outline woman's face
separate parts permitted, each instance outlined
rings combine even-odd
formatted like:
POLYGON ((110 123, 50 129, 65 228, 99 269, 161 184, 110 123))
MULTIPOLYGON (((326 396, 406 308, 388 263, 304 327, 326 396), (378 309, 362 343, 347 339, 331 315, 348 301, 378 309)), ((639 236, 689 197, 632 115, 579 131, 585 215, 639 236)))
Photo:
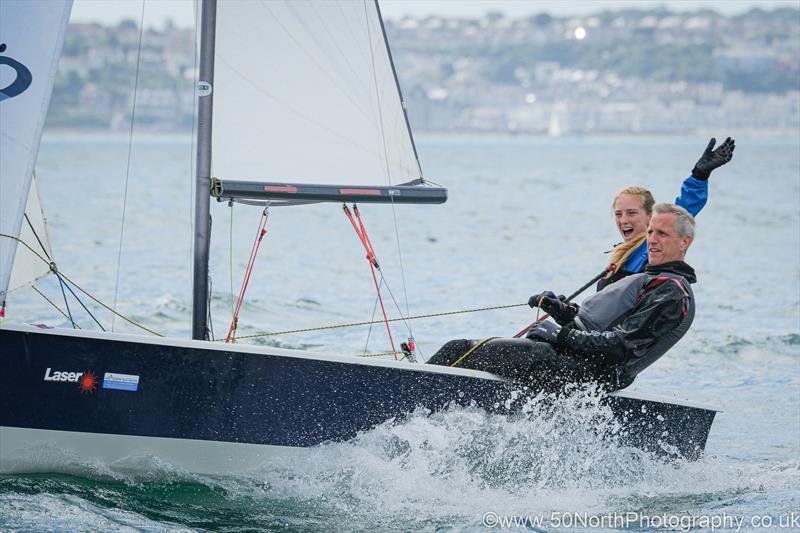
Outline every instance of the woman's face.
POLYGON ((651 217, 646 214, 641 197, 637 195, 629 195, 623 194, 617 198, 614 204, 614 212, 615 222, 620 233, 625 243, 640 234, 646 232, 651 217))

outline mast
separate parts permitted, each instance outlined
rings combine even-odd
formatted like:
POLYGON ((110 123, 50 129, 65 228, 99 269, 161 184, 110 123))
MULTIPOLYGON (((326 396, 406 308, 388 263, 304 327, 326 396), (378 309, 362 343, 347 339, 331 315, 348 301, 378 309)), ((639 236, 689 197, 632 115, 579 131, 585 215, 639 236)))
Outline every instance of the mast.
POLYGON ((211 154, 213 101, 216 8, 217 0, 202 0, 200 60, 198 91, 197 167, 196 174, 194 238, 193 302, 192 338, 198 340, 208 340, 207 310, 208 306, 208 274, 210 235, 210 223, 211 154))

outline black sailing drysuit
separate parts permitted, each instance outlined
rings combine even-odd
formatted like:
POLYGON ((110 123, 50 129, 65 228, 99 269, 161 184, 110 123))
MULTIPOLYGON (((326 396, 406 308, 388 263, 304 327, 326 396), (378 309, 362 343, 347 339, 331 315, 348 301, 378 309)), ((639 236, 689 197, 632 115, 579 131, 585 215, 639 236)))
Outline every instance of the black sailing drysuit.
POLYGON ((466 357, 462 357, 477 341, 457 340, 446 343, 428 362, 434 364, 462 367, 488 371, 508 378, 529 383, 544 389, 557 389, 570 382, 600 382, 612 389, 624 388, 632 383, 636 375, 660 357, 686 333, 694 318, 694 297, 690 284, 696 281, 694 270, 686 263, 679 261, 648 267, 642 272, 625 277, 585 300, 575 318, 561 328, 554 343, 541 342, 536 339, 496 339, 483 343, 466 357))

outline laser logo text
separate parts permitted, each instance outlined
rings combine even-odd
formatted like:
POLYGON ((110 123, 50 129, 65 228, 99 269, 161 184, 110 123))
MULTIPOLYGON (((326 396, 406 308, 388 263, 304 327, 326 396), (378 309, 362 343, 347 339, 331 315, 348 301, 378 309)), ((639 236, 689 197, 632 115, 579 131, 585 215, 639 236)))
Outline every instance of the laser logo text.
POLYGON ((73 382, 77 383, 81 377, 85 373, 81 372, 53 371, 49 368, 47 368, 44 377, 44 381, 65 382, 73 382))

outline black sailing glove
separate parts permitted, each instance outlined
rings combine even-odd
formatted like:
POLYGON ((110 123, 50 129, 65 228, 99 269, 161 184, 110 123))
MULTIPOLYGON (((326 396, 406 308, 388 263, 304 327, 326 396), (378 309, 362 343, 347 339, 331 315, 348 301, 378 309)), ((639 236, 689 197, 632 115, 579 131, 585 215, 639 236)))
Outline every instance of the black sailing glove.
POLYGON ((560 326, 549 321, 541 321, 527 333, 526 337, 531 340, 535 341, 546 342, 555 346, 558 340, 558 335, 562 328, 560 326))
POLYGON ((729 137, 715 150, 713 149, 717 139, 711 138, 706 149, 692 170, 692 175, 697 179, 705 181, 709 178, 711 171, 729 162, 732 158, 735 147, 735 141, 729 137))
POLYGON ((578 313, 578 305, 566 302, 564 296, 558 297, 551 291, 545 291, 545 292, 531 296, 527 304, 531 307, 539 307, 551 316, 558 324, 562 326, 572 321, 578 313))

